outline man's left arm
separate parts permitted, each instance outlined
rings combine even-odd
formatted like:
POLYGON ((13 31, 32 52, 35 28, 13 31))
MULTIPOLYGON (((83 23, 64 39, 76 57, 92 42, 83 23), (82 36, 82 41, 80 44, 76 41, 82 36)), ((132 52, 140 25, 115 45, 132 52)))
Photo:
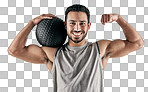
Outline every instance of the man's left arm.
POLYGON ((106 25, 104 24, 106 23, 110 23, 114 21, 116 21, 120 26, 123 30, 124 34, 126 38, 126 40, 123 40, 119 39, 111 41, 107 40, 105 41, 104 39, 104 42, 108 43, 107 44, 104 55, 104 57, 108 57, 110 58, 115 57, 119 57, 124 56, 133 51, 140 49, 142 46, 143 48, 144 42, 144 41, 140 35, 136 30, 135 28, 134 28, 129 24, 118 14, 105 14, 101 16, 103 17, 102 18, 101 20, 102 24, 106 25))

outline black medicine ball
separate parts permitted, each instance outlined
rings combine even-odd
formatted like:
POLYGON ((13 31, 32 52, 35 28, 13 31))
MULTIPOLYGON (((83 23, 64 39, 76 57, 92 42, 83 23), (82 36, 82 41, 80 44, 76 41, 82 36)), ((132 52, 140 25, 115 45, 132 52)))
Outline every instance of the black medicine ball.
POLYGON ((67 36, 67 32, 65 28, 64 23, 62 19, 56 17, 52 17, 52 19, 44 19, 40 21, 37 25, 36 32, 36 36, 37 40, 42 46, 53 47, 59 47, 63 45, 65 41, 67 36))

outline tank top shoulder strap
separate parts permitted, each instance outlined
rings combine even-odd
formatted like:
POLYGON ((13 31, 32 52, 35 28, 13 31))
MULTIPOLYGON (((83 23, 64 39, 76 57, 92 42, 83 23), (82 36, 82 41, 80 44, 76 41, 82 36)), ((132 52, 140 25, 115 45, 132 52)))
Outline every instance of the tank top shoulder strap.
POLYGON ((61 47, 57 47, 56 49, 55 56, 56 58, 57 53, 62 46, 63 48, 63 44, 61 47))
POLYGON ((97 48, 100 55, 100 51, 98 42, 96 41, 97 48))
POLYGON ((59 46, 56 50, 55 55, 56 58, 57 53, 60 48, 59 46))
POLYGON ((64 44, 61 46, 56 48, 55 56, 55 58, 57 54, 60 49, 63 49, 66 44, 64 44))

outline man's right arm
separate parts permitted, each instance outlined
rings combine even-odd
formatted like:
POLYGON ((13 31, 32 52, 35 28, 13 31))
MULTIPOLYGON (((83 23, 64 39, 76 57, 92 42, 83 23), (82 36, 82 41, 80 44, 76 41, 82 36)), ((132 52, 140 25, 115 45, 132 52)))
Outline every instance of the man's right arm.
POLYGON ((33 63, 44 63, 45 60, 43 60, 47 58, 47 57, 43 50, 42 49, 42 48, 36 45, 32 44, 28 46, 25 46, 26 41, 29 34, 33 27, 35 26, 31 20, 18 34, 15 38, 11 44, 8 49, 8 53, 13 56, 23 60, 26 61, 33 63))
POLYGON ((44 47, 40 47, 34 44, 33 44, 26 46, 25 45, 26 42, 29 34, 30 32, 36 24, 37 24, 43 19, 48 18, 52 19, 50 18, 55 16, 51 14, 44 14, 31 20, 29 22, 24 28, 20 31, 12 42, 8 49, 8 53, 13 56, 28 62, 33 63, 38 63, 43 64, 47 63, 47 60, 49 60, 48 57, 45 52, 43 48, 44 47))

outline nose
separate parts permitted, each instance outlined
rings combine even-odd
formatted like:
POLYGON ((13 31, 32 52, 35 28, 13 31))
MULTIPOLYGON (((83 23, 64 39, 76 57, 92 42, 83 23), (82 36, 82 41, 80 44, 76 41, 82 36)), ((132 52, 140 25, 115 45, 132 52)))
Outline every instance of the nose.
POLYGON ((76 23, 75 27, 74 25, 74 30, 77 31, 81 31, 81 27, 80 27, 79 23, 76 23))

